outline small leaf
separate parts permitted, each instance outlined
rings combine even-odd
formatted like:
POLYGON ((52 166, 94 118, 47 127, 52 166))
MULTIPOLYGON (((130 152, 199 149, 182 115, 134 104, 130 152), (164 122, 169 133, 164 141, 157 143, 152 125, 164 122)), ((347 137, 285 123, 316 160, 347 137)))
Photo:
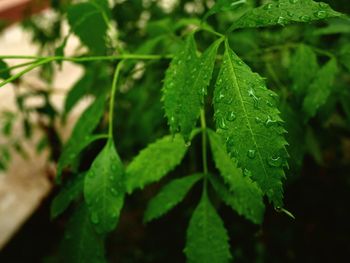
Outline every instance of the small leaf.
POLYGON ((214 161, 229 189, 227 190, 225 186, 220 186, 218 183, 214 186, 218 195, 239 214, 250 220, 256 224, 260 224, 262 221, 265 207, 263 201, 263 193, 256 183, 252 181, 249 175, 244 175, 241 169, 237 167, 236 162, 227 155, 225 147, 220 138, 215 132, 209 130, 209 135, 214 161))
POLYGON ((64 238, 61 243, 61 255, 60 253, 61 262, 74 263, 83 263, 90 262, 99 263, 106 262, 104 258, 104 237, 96 233, 92 224, 89 217, 89 212, 85 204, 82 204, 74 213, 67 225, 65 233, 64 238))
POLYGON ((285 177, 283 169, 287 164, 286 159, 288 155, 285 148, 287 143, 282 135, 286 132, 281 125, 282 120, 276 105, 278 96, 272 91, 267 89, 263 79, 257 73, 253 73, 249 67, 234 53, 226 42, 226 48, 221 68, 216 83, 214 94, 214 105, 216 125, 218 134, 222 137, 226 144, 227 151, 232 159, 237 160, 238 166, 247 173, 251 173, 251 178, 256 181, 263 191, 276 206, 282 207, 282 200, 283 194, 282 181, 285 177))
POLYGON ((196 55, 196 49, 193 34, 187 38, 187 39, 185 44, 175 56, 172 61, 170 66, 167 70, 163 88, 163 96, 165 111, 170 127, 171 132, 174 133, 180 130, 186 141, 189 139, 189 135, 195 126, 198 119, 203 101, 203 97, 206 93, 206 89, 210 82, 214 66, 217 49, 222 41, 222 40, 215 41, 199 59, 196 55))
POLYGON ((219 263, 230 262, 232 257, 230 253, 229 244, 228 242, 229 238, 227 232, 221 219, 210 202, 206 194, 203 195, 199 204, 193 213, 187 232, 186 246, 184 250, 187 257, 188 262, 193 263, 219 263))
POLYGON ((306 120, 314 116, 319 108, 320 107, 325 104, 327 100, 333 89, 333 83, 336 75, 338 71, 337 63, 336 63, 335 59, 331 59, 318 71, 314 80, 311 84, 308 91, 303 103, 303 110, 305 113, 305 118, 306 120))
POLYGON ((86 2, 84 3, 80 3, 69 6, 67 13, 68 19, 69 24, 72 30, 80 39, 80 40, 94 52, 100 54, 105 53, 106 46, 105 41, 106 34, 108 26, 106 19, 107 17, 99 6, 93 3, 86 2))
POLYGON ((127 192, 130 193, 137 188, 142 188, 148 184, 159 180, 178 165, 183 158, 187 150, 187 148, 184 141, 180 135, 175 135, 175 137, 169 135, 164 137, 149 145, 136 156, 126 169, 126 184, 127 192))
POLYGON ((10 78, 10 73, 8 68, 9 68, 6 62, 1 59, 0 60, 0 79, 4 79, 5 80, 9 78, 10 78))
POLYGON ((84 196, 89 208, 91 220, 95 227, 98 233, 106 233, 112 231, 116 226, 119 219, 120 211, 124 202, 125 185, 124 178, 124 168, 119 156, 116 152, 112 138, 111 138, 93 162, 84 180, 84 196))
POLYGON ((91 136, 91 134, 98 124, 104 112, 104 108, 105 100, 104 96, 100 96, 85 110, 78 120, 73 130, 70 138, 65 145, 62 153, 59 159, 57 166, 57 174, 56 181, 60 182, 62 172, 64 168, 72 163, 83 149, 92 142, 100 138, 100 135, 91 136))
POLYGON ((315 76, 319 68, 316 55, 312 48, 304 44, 300 44, 297 48, 294 55, 293 55, 291 63, 289 68, 289 72, 294 84, 293 88, 296 93, 300 95, 305 94, 311 82, 315 76))
POLYGON ((78 197, 81 192, 82 194, 83 186, 83 182, 84 174, 79 174, 72 179, 64 186, 60 192, 53 200, 51 206, 51 219, 55 218, 63 212, 65 211, 72 201, 78 197))
POLYGON ((188 176, 178 179, 172 181, 164 187, 161 190, 155 197, 150 200, 146 209, 144 217, 144 221, 148 222, 161 216, 165 214, 175 206, 182 201, 188 192, 193 186, 201 178, 201 174, 196 174, 188 176))
POLYGON ((279 0, 281 1, 267 3, 251 10, 246 13, 241 17, 229 28, 229 32, 236 29, 243 28, 250 28, 263 27, 277 25, 283 26, 295 22, 309 22, 328 18, 341 16, 341 14, 333 10, 328 4, 321 2, 317 2, 310 0, 279 0))

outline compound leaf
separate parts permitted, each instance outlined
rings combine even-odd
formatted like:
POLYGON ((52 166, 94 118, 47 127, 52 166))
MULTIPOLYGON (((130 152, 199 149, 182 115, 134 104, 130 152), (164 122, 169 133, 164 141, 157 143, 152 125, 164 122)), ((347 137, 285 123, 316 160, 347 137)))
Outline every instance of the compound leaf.
POLYGON ((104 237, 96 233, 94 228, 90 220, 88 208, 83 204, 76 209, 70 220, 67 225, 64 237, 61 244, 61 262, 74 263, 81 263, 90 262, 99 263, 106 262, 104 256, 104 237))
POLYGON ((293 80, 293 88, 297 94, 305 94, 309 85, 312 81, 316 74, 319 68, 316 55, 312 48, 304 44, 300 44, 297 48, 294 55, 293 55, 289 70, 290 75, 293 80))
POLYGON ((60 192, 53 200, 51 206, 51 218, 55 218, 59 215, 66 210, 66 209, 74 199, 76 199, 83 190, 83 182, 84 174, 79 174, 72 179, 64 186, 60 192))
POLYGON ((146 209, 144 217, 144 221, 148 222, 161 216, 166 213, 183 200, 186 195, 196 182, 201 178, 201 174, 195 174, 193 175, 187 176, 183 178, 173 180, 164 187, 161 190, 155 197, 150 200, 146 209))
POLYGON ((249 67, 232 51, 226 41, 226 48, 221 68, 217 80, 214 92, 214 104, 216 125, 218 134, 225 140, 227 150, 231 158, 236 159, 239 167, 243 169, 246 174, 251 174, 251 178, 256 181, 262 190, 275 205, 281 207, 283 194, 282 183, 282 179, 285 177, 283 167, 287 165, 286 160, 288 155, 285 148, 286 142, 283 136, 285 132, 284 128, 280 125, 282 121, 276 106, 276 99, 277 95, 273 92, 267 89, 263 79, 257 73, 253 73, 249 67))
POLYGON ((68 21, 71 29, 90 50, 96 53, 101 54, 105 53, 106 45, 105 40, 106 34, 108 27, 108 22, 107 17, 104 13, 102 8, 98 5, 94 3, 85 2, 76 4, 70 6, 67 12, 68 21))
POLYGON ((333 83, 336 75, 338 71, 337 63, 335 59, 331 59, 318 71, 314 80, 311 84, 308 91, 303 103, 303 109, 306 115, 305 118, 306 120, 315 115, 320 106, 326 103, 327 99, 331 93, 333 88, 333 83))
POLYGON ((239 18, 229 29, 229 31, 240 28, 250 28, 263 27, 277 25, 283 26, 295 22, 309 22, 328 18, 341 16, 341 14, 333 10, 328 4, 321 2, 317 2, 310 0, 280 0, 277 2, 270 2, 249 11, 239 18))
POLYGON ((107 233, 115 228, 119 219, 120 211, 123 205, 125 189, 124 172, 124 168, 119 156, 114 146, 113 140, 109 139, 106 145, 93 162, 84 180, 84 196, 90 212, 91 220, 95 227, 98 233, 107 233))
POLYGON ((169 123, 171 132, 174 133, 179 130, 187 142, 189 136, 195 125, 200 113, 200 109, 202 105, 204 95, 211 79, 212 73, 214 67, 217 48, 223 40, 219 40, 213 43, 200 58, 197 57, 195 43, 193 35, 190 35, 187 39, 185 43, 173 59, 166 73, 163 89, 163 99, 165 108, 165 112, 169 123))
POLYGON ((229 189, 228 190, 224 187, 220 187, 220 185, 216 183, 216 189, 218 194, 224 201, 241 215, 252 221, 253 223, 260 224, 262 221, 264 212, 263 193, 256 183, 252 181, 249 175, 244 175, 241 169, 237 167, 236 161, 230 159, 226 151, 225 146, 222 142, 220 137, 214 131, 209 131, 209 137, 215 163, 229 189))
POLYGON ((222 220, 210 202, 206 194, 204 193, 198 205, 192 215, 187 232, 186 246, 184 250, 187 257, 188 262, 193 263, 219 263, 230 262, 232 256, 231 256, 228 242, 229 238, 222 220))
POLYGON ((175 135, 175 137, 170 135, 164 137, 149 145, 138 154, 129 165, 126 170, 126 188, 129 194, 136 188, 142 188, 148 184, 159 180, 180 163, 186 152, 187 148, 184 141, 180 135, 175 135))

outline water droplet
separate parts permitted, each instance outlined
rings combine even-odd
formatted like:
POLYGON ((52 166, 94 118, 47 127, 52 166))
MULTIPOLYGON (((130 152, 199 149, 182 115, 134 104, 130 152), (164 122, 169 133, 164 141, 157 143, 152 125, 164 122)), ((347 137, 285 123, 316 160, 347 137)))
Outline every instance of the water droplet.
POLYGON ((187 141, 185 144, 186 148, 187 147, 191 146, 191 141, 187 141))
POLYGON ((288 1, 292 4, 295 4, 299 1, 297 0, 290 0, 288 1))
POLYGON ((227 126, 224 118, 222 118, 218 120, 218 125, 220 129, 226 130, 229 128, 227 126))
POLYGON ((268 164, 272 167, 280 167, 282 165, 283 161, 281 157, 277 156, 278 157, 272 156, 267 159, 268 164))
POLYGON ((273 8, 273 4, 271 3, 266 4, 263 8, 266 10, 269 10, 273 8))
POLYGON ((274 120, 272 120, 272 119, 269 115, 266 121, 265 120, 265 125, 266 127, 270 127, 277 122, 274 120))
POLYGON ((259 117, 255 117, 255 122, 257 123, 261 123, 262 121, 259 117))
POLYGON ((252 176, 251 172, 247 169, 245 168, 243 171, 243 175, 247 177, 251 177, 252 176))
POLYGON ((230 137, 228 138, 227 138, 226 142, 226 146, 229 152, 230 150, 231 152, 231 150, 234 146, 235 142, 234 144, 234 139, 230 137))
POLYGON ((324 9, 328 8, 329 5, 327 3, 321 2, 320 1, 319 6, 320 8, 324 9))
POLYGON ((269 107, 273 107, 274 106, 273 103, 269 102, 271 101, 266 101, 266 103, 269 107))
POLYGON ((240 60, 236 60, 236 63, 241 66, 244 65, 244 62, 240 60))
POLYGON ((247 155, 250 159, 254 159, 256 155, 256 150, 252 149, 250 149, 249 151, 248 149, 247 155))
POLYGON ((173 122, 174 124, 175 120, 174 116, 171 116, 170 121, 172 124, 173 122))
POLYGON ((309 22, 311 20, 310 16, 306 15, 304 15, 300 17, 300 20, 304 22, 309 22))
POLYGON ((285 25, 286 21, 286 19, 284 17, 280 16, 279 16, 277 20, 277 24, 283 26, 285 25))
POLYGON ((233 111, 229 112, 228 112, 226 116, 226 120, 231 122, 235 120, 236 118, 236 116, 233 111))
POLYGON ((248 91, 248 95, 253 98, 254 108, 259 108, 259 99, 255 94, 254 90, 252 88, 248 91))
POLYGON ((99 218, 97 213, 95 212, 93 212, 90 217, 92 223, 94 224, 98 224, 99 222, 99 218))
POLYGON ((318 18, 325 18, 327 15, 328 14, 324 11, 317 11, 319 12, 315 12, 315 16, 318 18))

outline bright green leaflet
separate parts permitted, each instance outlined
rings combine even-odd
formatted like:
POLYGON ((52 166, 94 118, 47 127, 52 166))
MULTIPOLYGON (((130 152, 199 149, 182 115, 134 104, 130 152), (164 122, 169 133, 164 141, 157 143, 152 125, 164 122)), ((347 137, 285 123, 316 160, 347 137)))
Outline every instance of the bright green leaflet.
POLYGON ((232 257, 230 253, 229 244, 229 238, 222 220, 210 202, 205 192, 202 197, 199 204, 194 211, 191 218, 187 232, 186 246, 184 250, 189 263, 219 263, 230 262, 232 257))
POLYGON ((289 69, 289 73, 293 81, 293 88, 297 95, 303 94, 302 95, 306 93, 309 86, 316 74, 319 68, 316 55, 312 48, 304 44, 300 44, 297 48, 294 55, 293 55, 289 69))
POLYGON ((106 46, 105 39, 108 26, 105 19, 106 17, 103 12, 101 8, 96 4, 92 3, 84 2, 86 3, 80 3, 70 6, 67 13, 68 21, 72 30, 80 39, 84 44, 90 48, 94 53, 101 54, 105 53, 106 46))
POLYGON ((265 194, 266 193, 270 201, 276 206, 282 206, 283 189, 282 188, 282 179, 285 177, 283 168, 286 164, 287 153, 285 149, 286 142, 283 135, 286 132, 280 124, 282 122, 276 104, 277 95, 272 91, 267 89, 263 79, 257 73, 253 73, 249 67, 232 51, 226 41, 226 47, 221 68, 216 83, 214 94, 214 104, 216 125, 218 133, 226 143, 227 150, 231 158, 236 159, 239 167, 244 170, 246 174, 251 174, 251 178, 256 181, 265 194))
POLYGON ((57 176, 56 180, 59 182, 60 181, 63 168, 64 168, 72 163, 83 149, 92 142, 99 139, 104 137, 100 135, 96 135, 92 136, 91 134, 96 127, 99 123, 104 111, 105 100, 104 96, 100 96, 84 111, 75 125, 70 138, 66 143, 57 165, 57 176))
POLYGON ((259 224, 262 222, 264 213, 263 193, 256 183, 252 181, 248 175, 244 175, 241 169, 237 167, 236 161, 230 159, 226 151, 224 143, 222 143, 221 139, 214 131, 209 131, 209 137, 215 163, 229 189, 230 192, 225 193, 225 189, 219 189, 218 195, 221 196, 221 194, 225 197, 222 199, 231 206, 239 214, 250 220, 254 223, 259 224))
POLYGON ((132 192, 137 188, 142 188, 148 184, 159 180, 178 165, 183 158, 188 148, 180 135, 175 135, 175 137, 168 135, 149 145, 138 154, 129 165, 126 170, 126 188, 128 193, 132 192))
POLYGON ((167 70, 163 88, 163 99, 166 113, 172 134, 180 130, 186 141, 189 140, 189 135, 195 126, 198 119, 203 101, 203 97, 206 93, 207 86, 208 86, 211 79, 212 73, 214 67, 217 49, 222 40, 219 40, 213 43, 200 58, 197 57, 194 39, 192 33, 187 39, 184 45, 175 56, 172 61, 170 66, 167 70))
POLYGON ((59 193, 53 200, 51 204, 51 219, 55 218, 59 215, 66 210, 66 209, 74 199, 75 199, 82 193, 83 189, 83 183, 84 175, 86 174, 80 174, 78 175, 77 175, 67 183, 65 185, 59 193))
POLYGON ((309 22, 334 17, 340 16, 341 14, 331 9, 328 4, 321 2, 317 2, 310 0, 280 0, 277 2, 270 2, 249 11, 241 17, 229 28, 228 32, 241 28, 248 28, 263 27, 277 25, 283 26, 295 22, 309 22))
POLYGON ((91 222, 89 216, 89 212, 85 204, 81 204, 75 211, 67 225, 65 233, 61 245, 61 262, 74 263, 87 263, 85 262, 99 263, 106 262, 104 255, 104 236, 100 235, 96 233, 94 227, 91 222))
POLYGON ((196 174, 188 176, 179 179, 175 179, 162 188, 160 192, 153 198, 149 202, 145 212, 144 219, 145 222, 148 222, 157 218, 165 214, 175 206, 182 201, 188 192, 193 186, 202 176, 201 174, 196 174))
POLYGON ((325 104, 327 100, 333 89, 333 83, 336 75, 338 71, 337 63, 335 59, 331 59, 318 71, 316 76, 314 80, 311 84, 308 92, 304 100, 303 105, 303 110, 306 114, 305 119, 307 119, 314 116, 319 108, 324 104, 325 104))
POLYGON ((90 218, 98 233, 106 233, 112 231, 116 226, 119 219, 120 211, 124 202, 125 187, 124 168, 119 156, 117 153, 112 139, 109 139, 106 145, 93 162, 84 180, 84 196, 90 212, 90 218))
POLYGON ((5 80, 9 78, 10 78, 10 74, 8 68, 8 66, 6 62, 0 59, 0 79, 4 79, 5 80))

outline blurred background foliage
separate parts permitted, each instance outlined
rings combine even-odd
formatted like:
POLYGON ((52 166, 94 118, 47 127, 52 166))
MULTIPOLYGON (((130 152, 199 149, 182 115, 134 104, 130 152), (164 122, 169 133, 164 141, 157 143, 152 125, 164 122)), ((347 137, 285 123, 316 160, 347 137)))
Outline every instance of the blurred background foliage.
MULTIPOLYGON (((225 206, 221 206, 219 211, 229 232, 235 262, 346 262, 350 248, 350 173, 350 19, 345 17, 309 24, 303 24, 262 29, 238 30, 228 36, 232 47, 254 71, 265 77, 269 87, 280 95, 279 106, 285 121, 290 157, 285 188, 285 207, 294 214, 296 219, 292 220, 283 213, 278 213, 271 207, 267 209, 264 222, 259 228, 238 216, 225 206), (330 59, 336 59, 338 70, 330 94, 315 116, 308 119, 303 111, 304 92, 310 84, 297 78, 296 74, 309 74, 312 70, 311 59, 315 55, 314 66, 320 68, 330 59), (309 48, 314 55, 307 55, 309 48)), ((177 50, 183 34, 201 24, 201 19, 214 2, 201 0, 189 1, 116 0, 111 2, 111 8, 108 13, 112 21, 102 49, 90 49, 83 46, 76 50, 77 55, 91 54, 102 55, 119 53, 170 54, 177 50)), ((185 202, 164 217, 146 226, 142 224, 143 211, 147 202, 168 179, 164 178, 160 183, 151 186, 128 197, 117 230, 108 237, 107 256, 110 262, 184 262, 183 249, 188 216, 198 200, 199 189, 186 197, 185 202)), ((116 143, 120 154, 126 163, 149 143, 168 132, 161 101, 160 91, 168 60, 128 62, 122 76, 121 86, 116 105, 117 119, 115 130, 116 143)), ((85 72, 67 94, 63 111, 55 110, 50 101, 50 89, 53 77, 60 65, 53 62, 41 68, 40 76, 48 88, 44 90, 30 89, 26 93, 18 92, 17 105, 22 114, 18 117, 10 112, 1 112, 1 136, 11 136, 11 125, 16 118, 21 118, 25 138, 31 138, 34 121, 30 118, 32 110, 38 114, 43 137, 38 143, 37 149, 50 148, 50 161, 57 161, 63 144, 53 123, 58 120, 63 122, 80 99, 87 96, 96 96, 109 91, 114 63, 104 61, 79 63, 85 72), (44 102, 40 107, 28 108, 25 101, 32 96, 41 96, 44 102)), ((0 254, 0 262, 55 262, 59 244, 69 213, 54 222, 49 222, 49 204, 55 191, 0 254)), ((71 4, 79 1, 61 0, 51 0, 52 16, 38 15, 29 18, 22 22, 23 28, 31 33, 33 42, 40 46, 40 55, 63 55, 68 36, 63 34, 63 25, 66 21, 66 13, 71 4)), ((234 20, 250 8, 268 1, 248 0, 232 10, 220 12, 208 18, 207 25, 223 34, 234 20)), ((172 172, 171 177, 198 170, 200 143, 194 141, 195 147, 190 151, 182 165, 172 172)), ((96 142, 85 150, 83 156, 74 166, 73 172, 85 171, 103 144, 96 142)), ((325 0, 337 11, 350 15, 349 0, 325 0)), ((196 36, 199 50, 203 51, 215 38, 210 33, 202 32, 196 36)), ((0 145, 0 169, 4 169, 11 156, 8 145, 0 145)), ((21 141, 13 138, 11 147, 25 155, 21 148, 21 141)), ((206 104, 210 107, 213 88, 212 82, 206 104)), ((97 129, 106 130, 104 117, 97 129)), ((16 84, 16 90, 22 84, 20 79, 16 84)), ((65 177, 69 176, 72 171, 65 171, 65 177)))

